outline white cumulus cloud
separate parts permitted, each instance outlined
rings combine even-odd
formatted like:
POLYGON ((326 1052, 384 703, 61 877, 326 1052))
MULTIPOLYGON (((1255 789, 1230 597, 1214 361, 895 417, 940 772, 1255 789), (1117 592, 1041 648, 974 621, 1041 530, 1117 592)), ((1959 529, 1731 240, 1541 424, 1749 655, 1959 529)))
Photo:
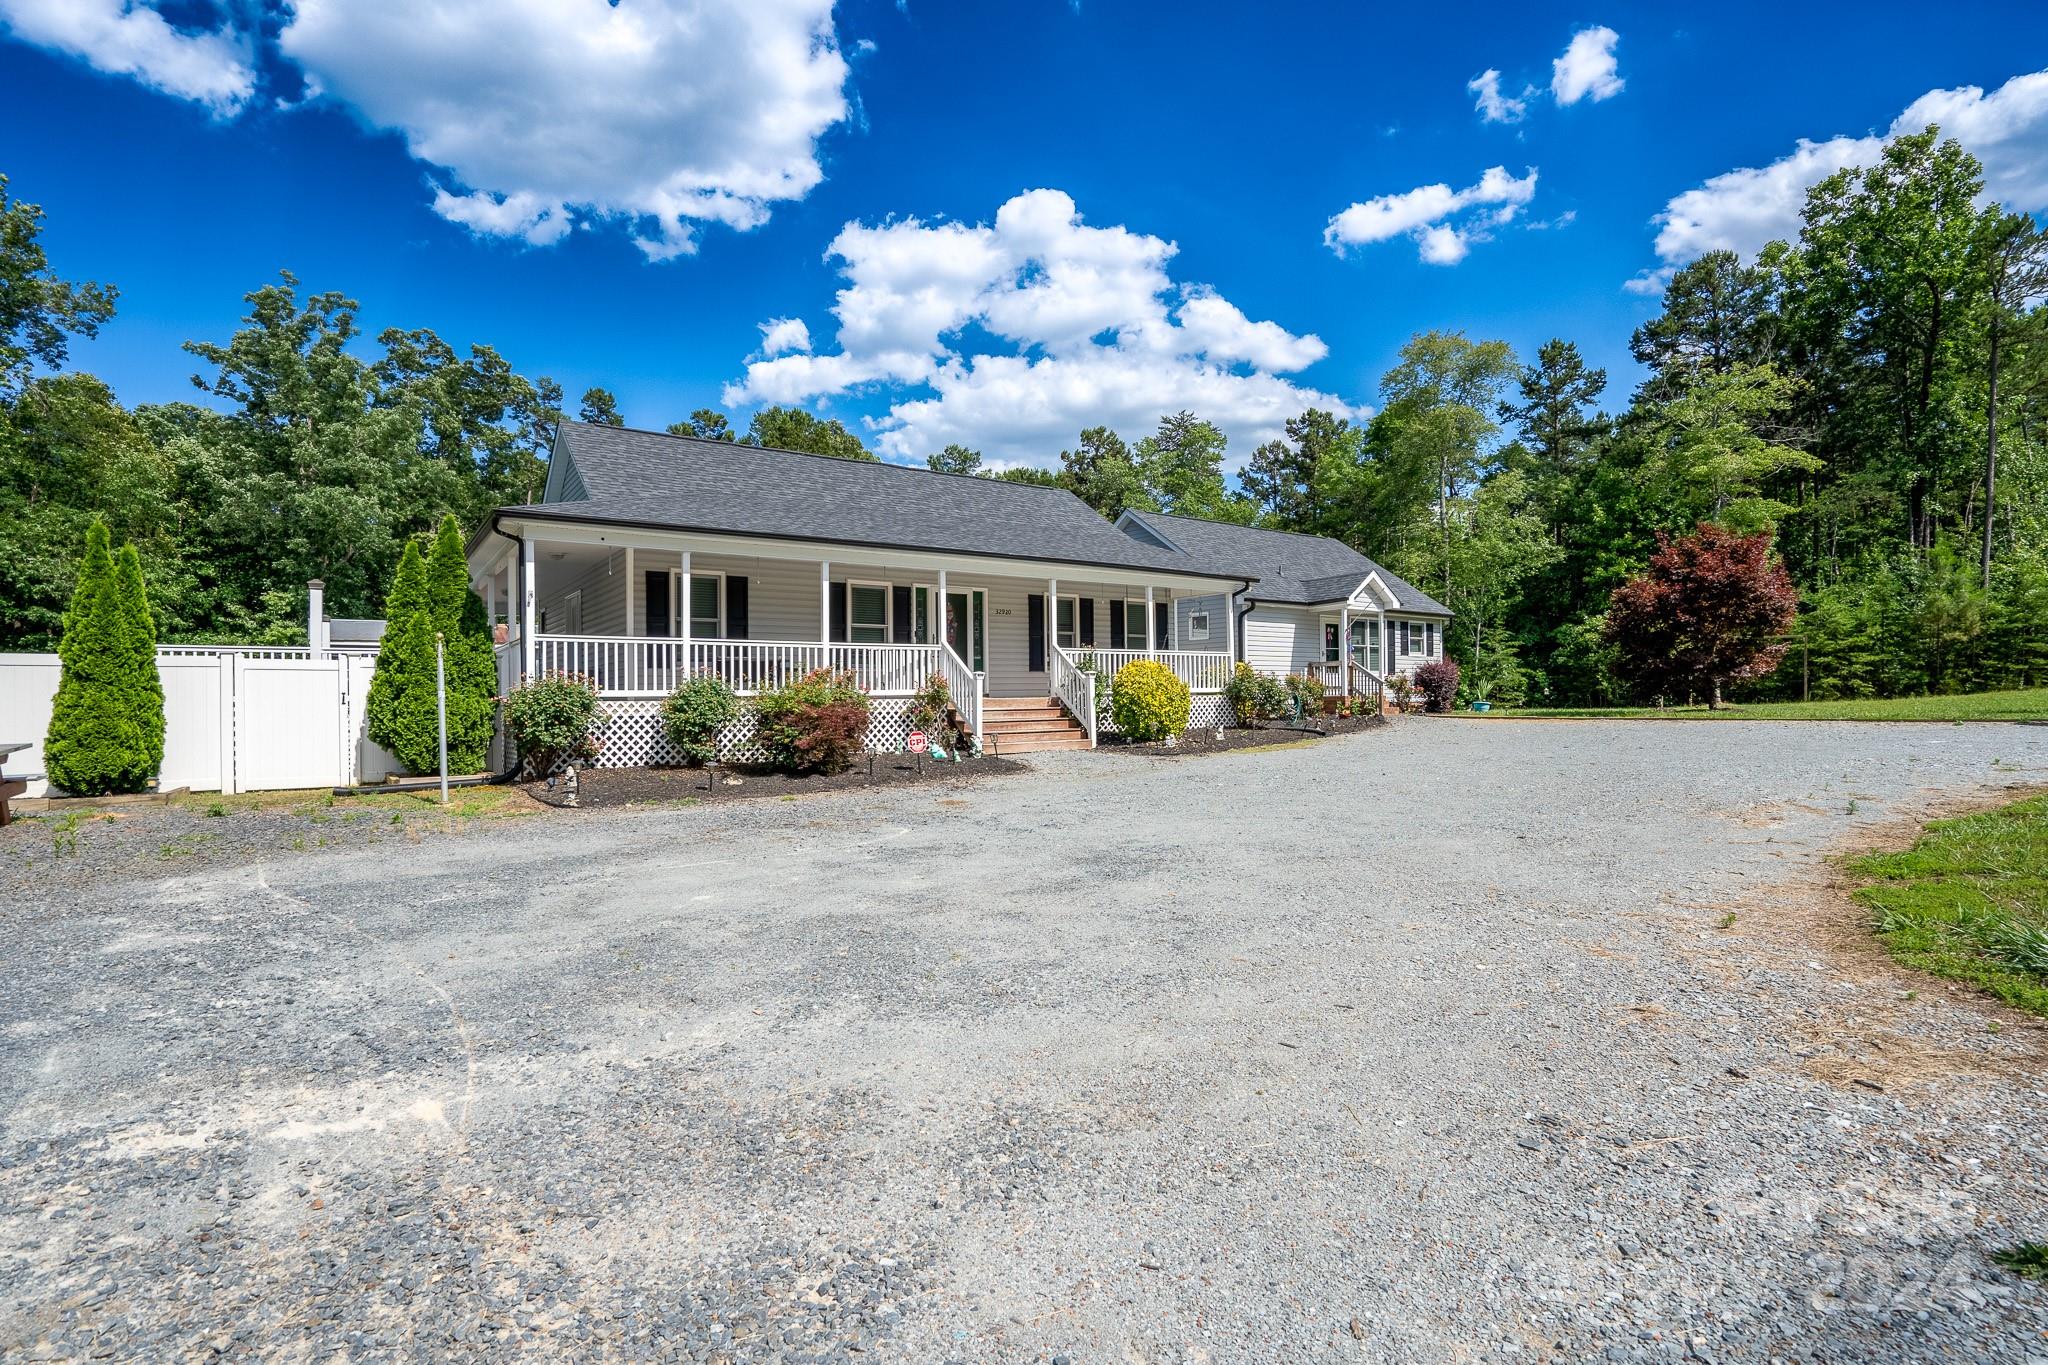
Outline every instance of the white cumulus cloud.
POLYGON ((792 352, 807 353, 811 348, 811 340, 807 326, 801 318, 778 318, 759 324, 763 337, 762 354, 770 357, 792 352))
POLYGON ((276 7, 283 19, 272 38, 248 0, 219 0, 233 20, 216 31, 173 26, 158 9, 164 0, 0 0, 0 26, 19 39, 57 50, 228 115, 249 104, 258 87, 257 45, 279 66, 297 64, 309 97, 346 108, 371 129, 393 131, 429 170, 433 211, 473 232, 543 245, 558 241, 581 221, 623 221, 650 260, 694 252, 702 224, 757 227, 778 203, 802 198, 823 178, 818 141, 849 116, 848 69, 835 30, 830 0, 306 0, 276 7))
POLYGON ((1355 203, 1328 220, 1324 242, 1341 255, 1347 247, 1368 245, 1406 234, 1416 241, 1422 261, 1448 266, 1463 260, 1473 242, 1486 240, 1488 226, 1503 225, 1514 218, 1535 195, 1538 173, 1533 167, 1519 178, 1497 165, 1485 171, 1477 183, 1457 191, 1442 182, 1355 203))
POLYGON ((1874 163, 1888 140, 1938 124, 1944 137, 1953 137, 1984 163, 1987 195, 2014 210, 2037 211, 2048 207, 2048 70, 2014 77, 1990 94, 1975 86, 1931 91, 1915 100, 1881 135, 1837 136, 1821 141, 1801 139, 1791 152, 1768 165, 1728 171, 1672 198, 1654 220, 1659 228, 1654 248, 1662 266, 1640 274, 1625 287, 1640 293, 1659 293, 1673 268, 1718 248, 1750 256, 1770 240, 1796 237, 1808 188, 1844 167, 1874 163))
POLYGON ((1107 423, 1133 437, 1150 431, 1162 415, 1186 408, 1223 426, 1241 455, 1282 430, 1285 420, 1311 405, 1350 415, 1351 405, 1285 378, 1326 356, 1323 341, 1248 315, 1210 287, 1175 284, 1166 269, 1177 248, 1170 241, 1121 226, 1091 227, 1065 192, 1039 188, 1003 203, 991 225, 899 219, 875 225, 848 222, 828 249, 847 282, 834 301, 837 350, 821 354, 764 352, 724 394, 727 404, 803 403, 869 388, 903 392, 874 426, 884 455, 916 459, 955 440, 982 450, 993 459, 1043 464, 1087 426, 1107 423))
POLYGON ((299 0, 278 41, 285 55, 299 64, 319 94, 348 106, 370 126, 399 131, 412 154, 454 182, 435 196, 436 211, 479 232, 545 243, 560 239, 577 211, 632 220, 643 252, 657 261, 695 250, 698 224, 756 227, 775 202, 800 198, 822 179, 816 141, 849 110, 842 88, 848 71, 834 35, 830 0, 642 0, 614 6, 603 0, 299 0))
POLYGON ((1526 99, 1503 95, 1501 88, 1501 73, 1496 69, 1489 68, 1468 83, 1467 90, 1476 95, 1475 110, 1480 113, 1484 122, 1514 123, 1521 120, 1527 112, 1526 99))
POLYGON ((1619 37, 1615 30, 1599 25, 1576 33, 1561 56, 1553 61, 1552 93, 1558 105, 1567 106, 1586 98, 1599 102, 1620 93, 1626 83, 1619 75, 1615 50, 1619 37))
POLYGON ((164 93, 204 105, 218 114, 232 114, 246 103, 257 86, 248 43, 229 26, 198 31, 174 26, 144 0, 0 0, 0 23, 18 39, 80 59, 102 72, 131 77, 164 93))

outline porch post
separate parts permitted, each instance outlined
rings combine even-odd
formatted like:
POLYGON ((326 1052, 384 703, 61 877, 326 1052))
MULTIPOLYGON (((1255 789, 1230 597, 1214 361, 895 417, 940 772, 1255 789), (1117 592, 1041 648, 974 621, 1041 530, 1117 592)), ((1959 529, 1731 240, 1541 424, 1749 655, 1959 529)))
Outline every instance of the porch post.
POLYGON ((934 614, 935 630, 937 638, 934 643, 947 644, 946 626, 949 607, 947 570, 942 566, 938 572, 937 592, 939 599, 934 614))
POLYGON ((1049 578, 1048 583, 1044 629, 1044 639, 1045 653, 1049 682, 1052 676, 1052 663, 1057 637, 1057 614, 1058 582, 1057 578, 1049 578))
POLYGON ((820 561, 820 643, 830 645, 830 561, 820 561))
POLYGON ((520 609, 522 661, 522 677, 530 679, 535 675, 537 650, 536 631, 535 543, 530 536, 521 535, 520 609))
POLYGON ((1339 669, 1340 694, 1349 695, 1349 674, 1351 659, 1350 613, 1347 605, 1340 609, 1339 669))
POLYGON ((1154 589, 1149 583, 1145 590, 1145 629, 1146 649, 1148 653, 1157 652, 1156 625, 1154 606, 1154 589))
POLYGON ((692 570, 692 553, 687 549, 681 552, 678 621, 678 636, 680 640, 680 658, 678 670, 678 683, 691 672, 692 635, 692 597, 691 592, 692 570))
POLYGON ((626 634, 629 638, 639 635, 636 607, 635 549, 629 544, 624 551, 626 634))

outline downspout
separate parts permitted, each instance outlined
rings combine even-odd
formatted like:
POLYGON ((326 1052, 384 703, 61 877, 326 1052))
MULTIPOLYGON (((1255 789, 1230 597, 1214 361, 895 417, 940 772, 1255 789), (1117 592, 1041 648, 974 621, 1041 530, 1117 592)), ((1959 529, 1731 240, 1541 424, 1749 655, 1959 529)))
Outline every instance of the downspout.
POLYGON ((1247 594, 1243 608, 1237 612, 1234 625, 1234 656, 1232 660, 1233 665, 1243 661, 1245 648, 1244 629, 1245 620, 1256 605, 1248 596, 1253 580, 1245 580, 1238 591, 1247 594))

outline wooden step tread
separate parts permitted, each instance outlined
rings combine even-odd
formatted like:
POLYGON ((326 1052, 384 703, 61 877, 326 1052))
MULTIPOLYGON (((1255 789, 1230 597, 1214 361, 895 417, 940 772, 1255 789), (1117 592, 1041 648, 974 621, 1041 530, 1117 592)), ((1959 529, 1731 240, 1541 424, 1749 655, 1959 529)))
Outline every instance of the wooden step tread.
POLYGON ((990 722, 985 727, 985 734, 1005 737, 1038 734, 1052 735, 1065 734, 1085 734, 1085 730, 1077 723, 1067 719, 1025 722, 990 722))

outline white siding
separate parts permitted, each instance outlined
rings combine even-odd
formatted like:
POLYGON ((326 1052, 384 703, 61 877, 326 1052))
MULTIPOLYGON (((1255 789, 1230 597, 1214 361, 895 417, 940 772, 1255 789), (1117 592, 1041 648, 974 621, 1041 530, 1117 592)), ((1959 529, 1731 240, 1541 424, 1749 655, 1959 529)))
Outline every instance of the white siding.
POLYGON ((536 574, 543 590, 535 606, 546 616, 546 631, 554 633, 566 633, 567 596, 574 591, 582 592, 580 635, 625 635, 625 600, 624 557, 622 551, 588 569, 551 581, 545 566, 536 574))
POLYGON ((1179 649, 1221 653, 1226 651, 1229 637, 1225 617, 1227 598, 1222 594, 1201 597, 1190 597, 1178 599, 1175 604, 1179 649), (1189 617, 1196 612, 1207 612, 1209 616, 1209 634, 1207 640, 1196 640, 1191 637, 1189 617))
MULTIPOLYGON (((1394 649, 1399 650, 1398 623, 1404 619, 1411 623, 1410 635, 1420 637, 1425 627, 1433 627, 1436 634, 1434 653, 1425 653, 1420 647, 1392 654, 1390 672, 1412 673, 1415 668, 1443 655, 1442 633, 1444 622, 1440 619, 1406 618, 1390 614, 1387 620, 1396 633, 1390 643, 1394 649)), ((1419 646, 1423 643, 1419 637, 1409 643, 1419 646)))
POLYGON ((1323 613, 1311 608, 1259 604, 1243 622, 1244 661, 1260 672, 1283 673, 1293 672, 1321 662, 1321 623, 1323 613))

